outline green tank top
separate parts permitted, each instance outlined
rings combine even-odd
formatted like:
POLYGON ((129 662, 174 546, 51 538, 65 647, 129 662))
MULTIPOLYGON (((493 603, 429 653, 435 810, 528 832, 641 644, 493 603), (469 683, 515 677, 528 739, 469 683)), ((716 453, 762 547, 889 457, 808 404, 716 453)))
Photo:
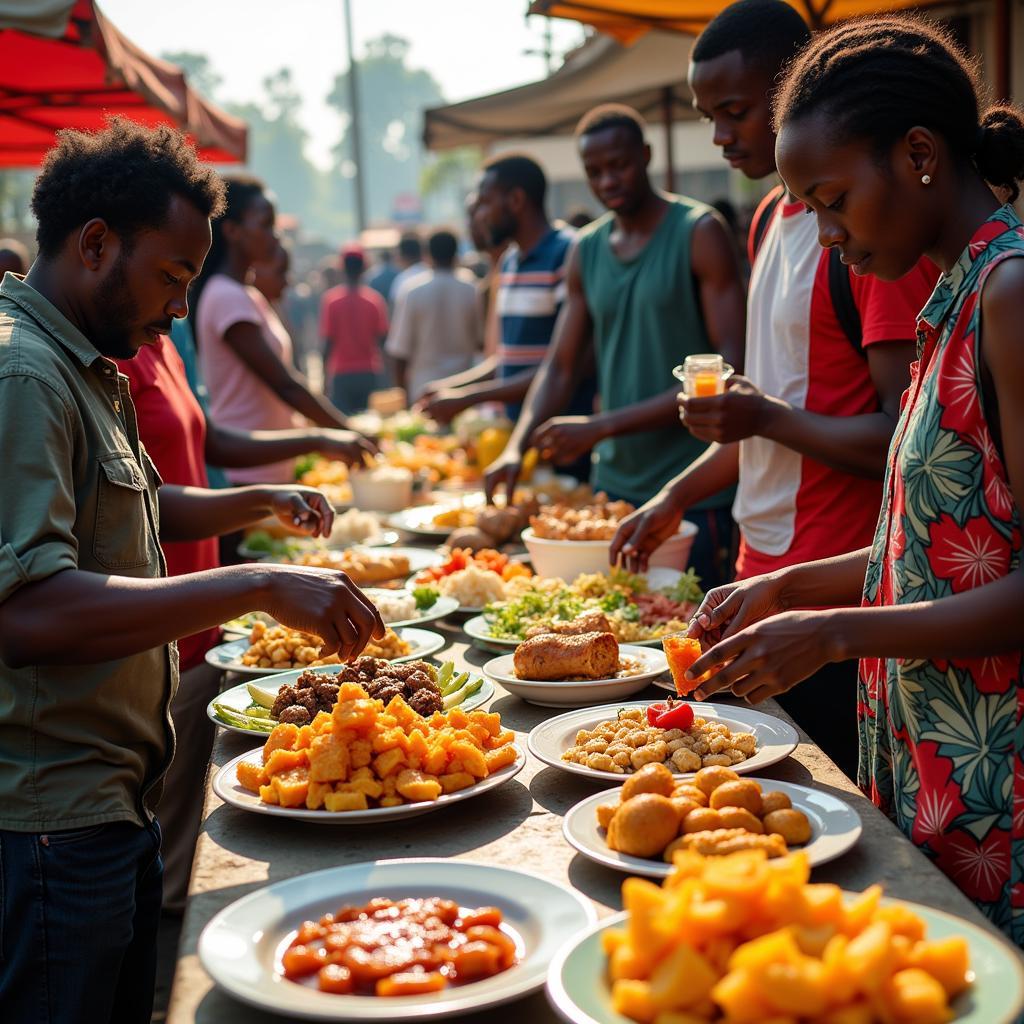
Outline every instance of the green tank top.
MULTIPOLYGON (((609 244, 614 222, 610 212, 587 227, 579 236, 578 253, 587 306, 593 322, 599 393, 603 410, 615 410, 658 395, 676 383, 671 372, 687 355, 712 351, 703 320, 691 264, 691 235, 697 222, 712 211, 710 207, 685 197, 670 196, 671 206, 644 249, 630 262, 619 260, 609 244)), ((674 427, 606 439, 597 447, 593 481, 595 487, 640 505, 704 451, 706 445, 692 437, 681 423, 674 427)), ((731 503, 733 493, 725 491, 694 507, 723 507, 731 503)))

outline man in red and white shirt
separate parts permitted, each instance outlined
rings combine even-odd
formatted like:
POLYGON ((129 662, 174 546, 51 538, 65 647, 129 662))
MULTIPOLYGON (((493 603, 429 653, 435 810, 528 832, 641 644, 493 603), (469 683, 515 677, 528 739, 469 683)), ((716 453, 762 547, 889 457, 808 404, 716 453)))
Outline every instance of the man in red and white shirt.
MULTIPOLYGON (((684 510, 727 485, 738 485, 733 512, 741 537, 736 577, 746 578, 797 563, 836 555, 870 544, 880 505, 885 458, 915 354, 915 321, 939 274, 926 260, 899 282, 891 283, 860 275, 851 254, 820 247, 815 220, 777 187, 763 202, 752 223, 750 253, 752 265, 746 335, 746 376, 732 378, 724 395, 680 400, 684 423, 694 436, 715 444, 621 526, 610 551, 633 569, 643 568, 651 551, 677 528, 684 510)), ((712 20, 693 47, 689 77, 696 107, 714 127, 714 140, 730 163, 754 180, 775 174, 775 139, 771 124, 771 96, 781 69, 810 39, 808 28, 794 8, 782 0, 738 0, 712 20)), ((810 685, 784 695, 780 701, 848 775, 856 776, 856 661, 827 666, 810 685)))

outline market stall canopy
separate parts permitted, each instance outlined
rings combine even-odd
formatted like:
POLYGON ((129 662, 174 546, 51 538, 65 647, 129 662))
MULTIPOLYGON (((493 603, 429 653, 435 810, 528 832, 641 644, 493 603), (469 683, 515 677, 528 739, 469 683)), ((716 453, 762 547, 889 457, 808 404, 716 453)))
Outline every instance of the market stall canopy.
POLYGON ((696 118, 685 77, 692 39, 657 31, 649 33, 633 47, 626 47, 606 36, 595 36, 570 55, 560 69, 543 81, 425 111, 424 142, 429 149, 442 150, 468 144, 485 145, 511 137, 530 137, 571 133, 580 117, 596 105, 606 102, 623 102, 633 107, 650 120, 669 122, 696 118))
MULTIPOLYGON (((589 25, 627 45, 632 44, 653 29, 695 35, 732 0, 531 0, 528 14, 573 20, 589 25)), ((861 15, 888 12, 921 6, 921 0, 788 0, 804 17, 812 27, 817 28, 845 19, 861 15)))
POLYGON ((62 128, 89 130, 103 127, 107 114, 121 114, 146 125, 171 124, 189 132, 204 160, 219 163, 245 161, 248 130, 245 122, 222 111, 190 88, 180 68, 146 53, 114 27, 91 0, 46 0, 28 5, 22 0, 0 0, 0 167, 36 167, 53 143, 56 131, 62 128))

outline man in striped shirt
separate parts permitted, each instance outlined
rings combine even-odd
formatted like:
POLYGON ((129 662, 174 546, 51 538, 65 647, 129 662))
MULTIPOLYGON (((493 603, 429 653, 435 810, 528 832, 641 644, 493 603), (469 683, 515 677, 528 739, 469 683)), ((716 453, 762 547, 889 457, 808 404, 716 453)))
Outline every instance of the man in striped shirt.
MULTIPOLYGON (((486 163, 478 188, 475 218, 487 230, 494 245, 512 241, 501 265, 495 307, 499 327, 497 352, 464 374, 435 381, 421 405, 427 413, 442 422, 449 422, 458 412, 488 402, 504 403, 508 417, 515 420, 536 371, 545 356, 565 294, 564 265, 573 237, 572 231, 551 226, 545 211, 546 177, 537 162, 524 155, 502 155, 486 163)), ((593 382, 582 385, 564 414, 586 415, 593 412, 593 382)), ((590 469, 588 460, 583 475, 590 469)))

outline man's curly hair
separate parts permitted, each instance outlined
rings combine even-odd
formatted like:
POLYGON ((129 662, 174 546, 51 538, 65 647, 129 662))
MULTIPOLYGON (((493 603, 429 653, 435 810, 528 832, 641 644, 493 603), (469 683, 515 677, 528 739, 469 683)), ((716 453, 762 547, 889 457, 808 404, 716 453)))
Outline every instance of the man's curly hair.
POLYGON ((38 223, 36 238, 42 258, 55 257, 71 233, 92 218, 101 218, 130 245, 138 231, 160 227, 165 223, 172 195, 182 196, 210 219, 224 212, 224 187, 219 175, 199 161, 193 145, 183 133, 166 126, 150 128, 119 116, 109 118, 105 129, 96 132, 58 131, 56 145, 47 153, 33 191, 31 207, 38 223))

